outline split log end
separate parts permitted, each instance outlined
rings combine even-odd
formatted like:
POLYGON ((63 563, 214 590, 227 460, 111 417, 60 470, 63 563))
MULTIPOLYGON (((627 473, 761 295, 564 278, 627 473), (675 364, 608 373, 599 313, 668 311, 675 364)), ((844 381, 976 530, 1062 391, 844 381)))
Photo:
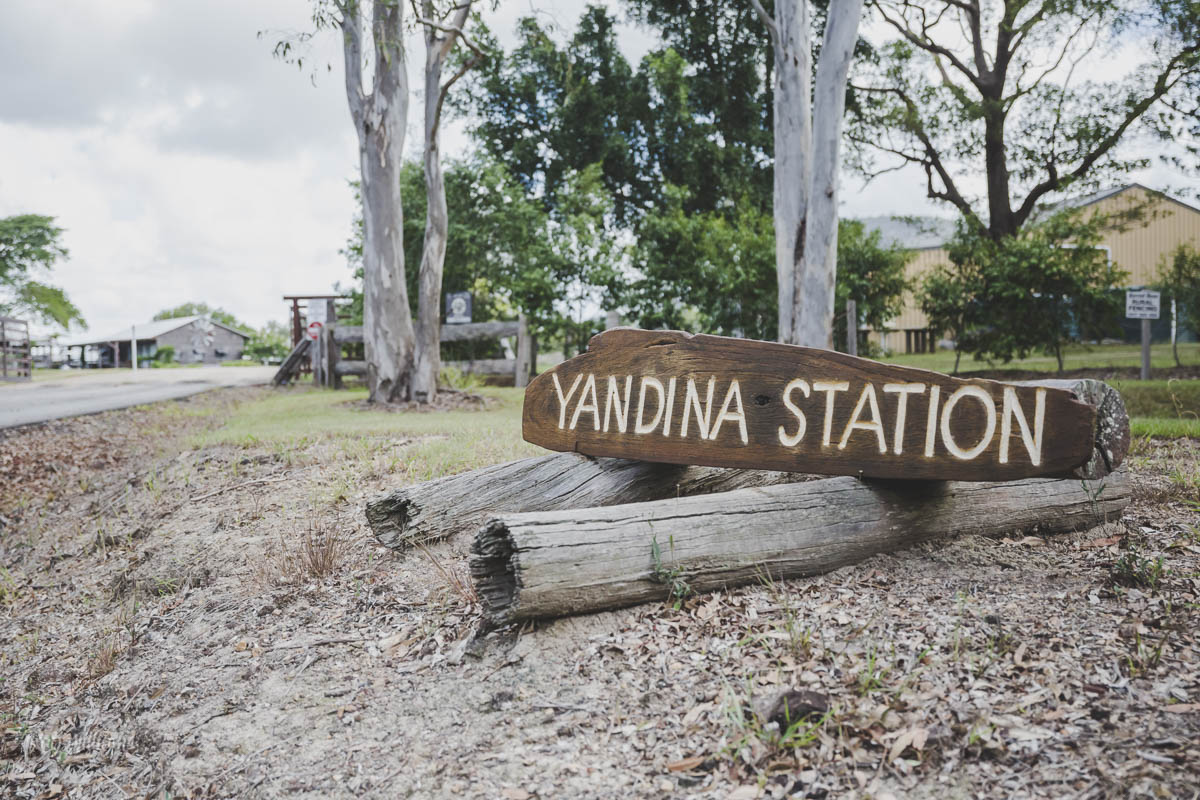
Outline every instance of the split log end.
POLYGON ((492 519, 478 531, 472 545, 469 569, 483 607, 484 613, 493 624, 502 625, 511 621, 512 611, 517 607, 520 588, 515 561, 515 549, 506 523, 501 519, 492 519))
POLYGON ((379 496, 367 502, 365 509, 365 515, 372 532, 380 543, 392 549, 397 549, 413 544, 414 538, 408 534, 410 520, 415 516, 414 502, 404 490, 396 490, 379 496))

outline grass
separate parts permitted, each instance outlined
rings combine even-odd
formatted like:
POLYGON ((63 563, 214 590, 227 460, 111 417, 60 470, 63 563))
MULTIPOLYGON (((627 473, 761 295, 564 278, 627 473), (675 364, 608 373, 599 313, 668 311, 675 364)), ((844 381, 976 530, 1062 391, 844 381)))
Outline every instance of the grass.
POLYGON ((317 441, 333 440, 348 448, 390 448, 396 438, 417 440, 402 450, 392 468, 405 470, 412 480, 425 480, 479 466, 545 453, 521 439, 521 409, 523 390, 485 386, 477 391, 492 401, 487 410, 456 410, 441 412, 393 412, 355 407, 352 403, 366 399, 365 389, 341 391, 310 389, 275 392, 237 407, 223 427, 196 435, 191 442, 196 448, 215 444, 268 445, 284 451, 305 447, 317 441))
MULTIPOLYGON (((1064 369, 1136 367, 1141 363, 1140 345, 1132 344, 1090 346, 1072 345, 1065 348, 1064 369)), ((1057 362, 1053 356, 1036 354, 1024 359, 991 365, 983 361, 976 361, 965 353, 959 366, 962 372, 986 370, 1021 370, 1057 372, 1057 362)), ((916 354, 894 354, 881 359, 889 363, 949 373, 954 369, 955 352, 940 350, 934 353, 916 354)), ((1175 366, 1170 343, 1151 345, 1151 365, 1155 368, 1170 368, 1175 366)), ((1181 343, 1178 348, 1181 362, 1185 365, 1200 364, 1200 343, 1181 343)))
POLYGON ((1173 439, 1188 438, 1200 438, 1200 420, 1192 419, 1171 419, 1136 417, 1130 421, 1131 434, 1135 437, 1169 438, 1173 439))

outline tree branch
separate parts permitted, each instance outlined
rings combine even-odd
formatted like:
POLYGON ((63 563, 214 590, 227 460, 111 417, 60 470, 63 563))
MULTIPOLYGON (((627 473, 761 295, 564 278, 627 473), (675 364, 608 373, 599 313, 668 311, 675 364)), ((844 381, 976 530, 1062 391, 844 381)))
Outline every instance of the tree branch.
POLYGON ((978 88, 982 90, 981 76, 971 72, 967 66, 949 49, 937 44, 927 37, 924 32, 928 30, 923 24, 922 33, 918 33, 910 28, 907 23, 907 19, 902 16, 903 22, 887 14, 879 0, 873 0, 872 4, 886 22, 898 31, 905 39, 918 48, 926 52, 944 57, 951 65, 965 76, 978 88))
POLYGON ((768 31, 774 47, 778 48, 780 45, 780 35, 779 30, 774 20, 768 13, 759 0, 751 0, 751 5, 768 31))
POLYGON ((361 17, 358 5, 354 0, 348 0, 335 4, 341 16, 339 22, 345 38, 344 44, 345 84, 348 103, 356 128, 360 128, 364 115, 365 98, 362 85, 362 38, 361 17))
POLYGON ((1024 223, 1042 197, 1064 185, 1069 185, 1084 176, 1098 160, 1108 153, 1121 139, 1127 129, 1135 122, 1156 102, 1170 91, 1182 77, 1173 73, 1175 68, 1183 59, 1193 57, 1200 49, 1200 43, 1182 51, 1170 60, 1156 79, 1154 91, 1130 107, 1123 120, 1086 155, 1073 170, 1060 177, 1055 171, 1044 181, 1032 188, 1014 216, 1018 226, 1024 223))

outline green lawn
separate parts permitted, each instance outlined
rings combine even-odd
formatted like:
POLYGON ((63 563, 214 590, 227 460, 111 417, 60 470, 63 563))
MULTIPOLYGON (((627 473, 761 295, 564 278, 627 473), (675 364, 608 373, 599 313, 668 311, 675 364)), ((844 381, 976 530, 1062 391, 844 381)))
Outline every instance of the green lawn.
POLYGON ((390 451, 398 440, 414 440, 396 455, 390 469, 406 471, 413 480, 424 480, 484 465, 546 452, 523 441, 520 434, 523 391, 511 388, 485 387, 474 390, 493 401, 486 410, 459 410, 440 412, 386 411, 351 405, 366 398, 365 389, 338 391, 314 389, 275 390, 262 398, 239 405, 223 427, 197 435, 192 441, 195 446, 222 443, 271 446, 282 452, 304 447, 321 440, 337 441, 342 447, 381 452, 390 451))
MULTIPOLYGON (((1140 345, 1119 344, 1090 346, 1072 345, 1066 349, 1063 369, 1137 367, 1141 362, 1140 345)), ((1034 355, 1007 363, 997 363, 990 365, 986 362, 974 360, 970 355, 964 354, 959 367, 962 372, 986 370, 1023 370, 1057 372, 1057 362, 1052 356, 1034 355)), ((940 350, 929 354, 894 354, 881 359, 885 362, 949 373, 954 369, 955 352, 940 350)), ((1171 344, 1156 344, 1151 347, 1151 366, 1157 368, 1175 367, 1171 344)), ((1185 365, 1200 365, 1200 343, 1182 343, 1178 347, 1181 362, 1185 365)))

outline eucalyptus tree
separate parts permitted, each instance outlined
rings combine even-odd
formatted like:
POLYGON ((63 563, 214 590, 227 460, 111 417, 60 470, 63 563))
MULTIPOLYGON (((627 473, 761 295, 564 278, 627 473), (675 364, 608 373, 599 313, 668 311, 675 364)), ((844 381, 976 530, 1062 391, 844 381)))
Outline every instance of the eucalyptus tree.
POLYGON ((757 0, 750 0, 770 35, 774 56, 774 218, 779 317, 778 338, 784 342, 824 348, 832 347, 837 261, 837 189, 847 82, 863 10, 863 0, 845 0, 829 4, 813 84, 811 60, 811 10, 808 0, 776 0, 773 15, 757 0))
POLYGON ((404 48, 404 6, 402 0, 314 0, 312 19, 314 30, 276 43, 275 56, 303 66, 303 57, 295 48, 325 30, 338 30, 342 36, 345 90, 351 118, 358 137, 361 180, 359 188, 363 209, 362 267, 363 271, 363 329, 369 401, 387 403, 411 400, 412 396, 416 341, 406 282, 403 240, 403 209, 400 180, 409 101, 409 87, 404 48), (364 71, 370 74, 370 90, 365 87, 364 71))
POLYGON ((450 88, 483 58, 483 52, 463 30, 471 14, 472 0, 458 0, 443 4, 430 0, 422 0, 417 21, 423 27, 426 52, 424 75, 424 130, 423 163, 426 192, 426 211, 422 255, 420 260, 416 338, 411 387, 413 398, 422 402, 431 402, 436 398, 440 368, 441 295, 449 225, 445 183, 440 150, 440 129, 445 101, 450 88), (471 50, 473 54, 461 62, 451 76, 443 82, 443 75, 449 58, 459 41, 471 50))
POLYGON ((861 102, 850 133, 868 175, 912 163, 925 172, 927 197, 951 204, 971 226, 995 241, 1012 236, 1037 216, 1038 206, 1061 192, 1089 190, 1147 164, 1147 159, 1127 155, 1120 147, 1141 123, 1158 122, 1160 137, 1180 132, 1168 110, 1191 108, 1200 76, 1200 4, 1193 0, 870 0, 870 7, 894 38, 882 48, 876 65, 855 78, 854 89, 861 102), (1118 50, 1140 60, 1136 67, 1121 77, 1105 78, 1118 50))

